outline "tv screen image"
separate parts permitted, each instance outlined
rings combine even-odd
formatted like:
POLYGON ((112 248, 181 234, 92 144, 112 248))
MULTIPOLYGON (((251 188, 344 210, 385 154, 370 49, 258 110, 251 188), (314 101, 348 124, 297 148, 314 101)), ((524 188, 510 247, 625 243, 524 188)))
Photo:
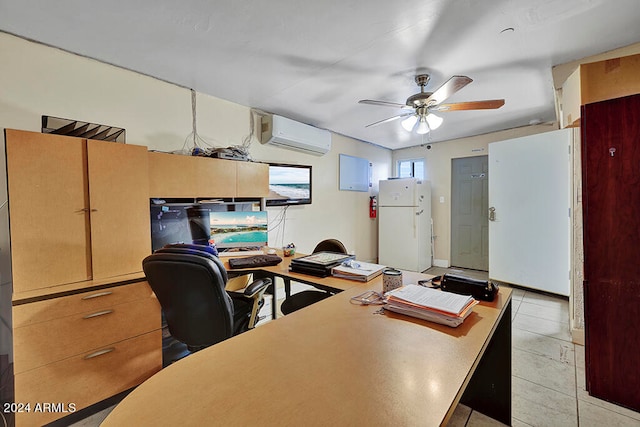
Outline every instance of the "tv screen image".
POLYGON ((266 206, 281 206, 297 204, 310 204, 312 195, 312 166, 302 165, 269 164, 269 187, 270 193, 266 200, 266 206))
POLYGON ((258 247, 267 246, 268 238, 268 217, 266 211, 227 211, 221 212, 211 211, 210 217, 211 238, 218 249, 223 249, 247 247, 258 247))

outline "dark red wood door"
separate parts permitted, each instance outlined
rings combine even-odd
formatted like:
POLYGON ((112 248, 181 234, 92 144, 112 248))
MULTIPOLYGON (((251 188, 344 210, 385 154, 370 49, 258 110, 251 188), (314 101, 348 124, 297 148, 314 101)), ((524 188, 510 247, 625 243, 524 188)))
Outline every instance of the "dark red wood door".
POLYGON ((640 411, 640 95, 584 105, 582 111, 582 148, 585 263, 585 281, 586 383, 590 395, 640 411))

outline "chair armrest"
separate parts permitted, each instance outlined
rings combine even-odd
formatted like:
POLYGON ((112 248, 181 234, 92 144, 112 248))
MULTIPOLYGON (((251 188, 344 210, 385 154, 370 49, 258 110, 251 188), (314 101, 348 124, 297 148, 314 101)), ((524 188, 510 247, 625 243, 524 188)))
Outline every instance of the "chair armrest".
POLYGON ((258 312, 262 304, 263 295, 267 288, 272 284, 272 280, 269 278, 262 278, 254 281, 247 286, 243 292, 227 291, 227 294, 234 298, 253 299, 252 309, 249 324, 249 329, 253 329, 258 319, 258 312))
POLYGON ((244 291, 244 296, 249 298, 253 298, 254 296, 262 291, 266 290, 267 287, 271 285, 272 281, 268 278, 264 278, 262 279, 258 279, 254 281, 247 286, 244 291))

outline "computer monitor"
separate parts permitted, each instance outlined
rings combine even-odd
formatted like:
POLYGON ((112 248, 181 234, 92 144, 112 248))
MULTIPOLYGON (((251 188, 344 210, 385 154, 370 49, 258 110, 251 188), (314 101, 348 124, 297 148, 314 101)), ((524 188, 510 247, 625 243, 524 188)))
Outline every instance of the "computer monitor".
POLYGON ((220 252, 228 249, 246 248, 249 249, 257 249, 268 245, 268 217, 266 211, 210 211, 210 218, 211 238, 220 252))
POLYGON ((221 250, 232 248, 254 248, 266 246, 268 241, 267 222, 267 211, 259 211, 259 202, 207 203, 181 202, 177 201, 156 203, 152 201, 150 206, 152 247, 154 251, 172 243, 191 243, 206 244, 212 239, 221 250))

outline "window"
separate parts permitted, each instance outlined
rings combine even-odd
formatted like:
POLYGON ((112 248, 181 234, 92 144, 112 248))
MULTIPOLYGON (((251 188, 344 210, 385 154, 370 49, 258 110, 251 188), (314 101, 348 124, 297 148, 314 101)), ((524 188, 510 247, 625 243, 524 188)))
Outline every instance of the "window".
POLYGON ((398 177, 403 178, 414 177, 421 180, 425 179, 424 163, 424 159, 412 159, 410 160, 399 160, 397 163, 397 173, 398 177))

